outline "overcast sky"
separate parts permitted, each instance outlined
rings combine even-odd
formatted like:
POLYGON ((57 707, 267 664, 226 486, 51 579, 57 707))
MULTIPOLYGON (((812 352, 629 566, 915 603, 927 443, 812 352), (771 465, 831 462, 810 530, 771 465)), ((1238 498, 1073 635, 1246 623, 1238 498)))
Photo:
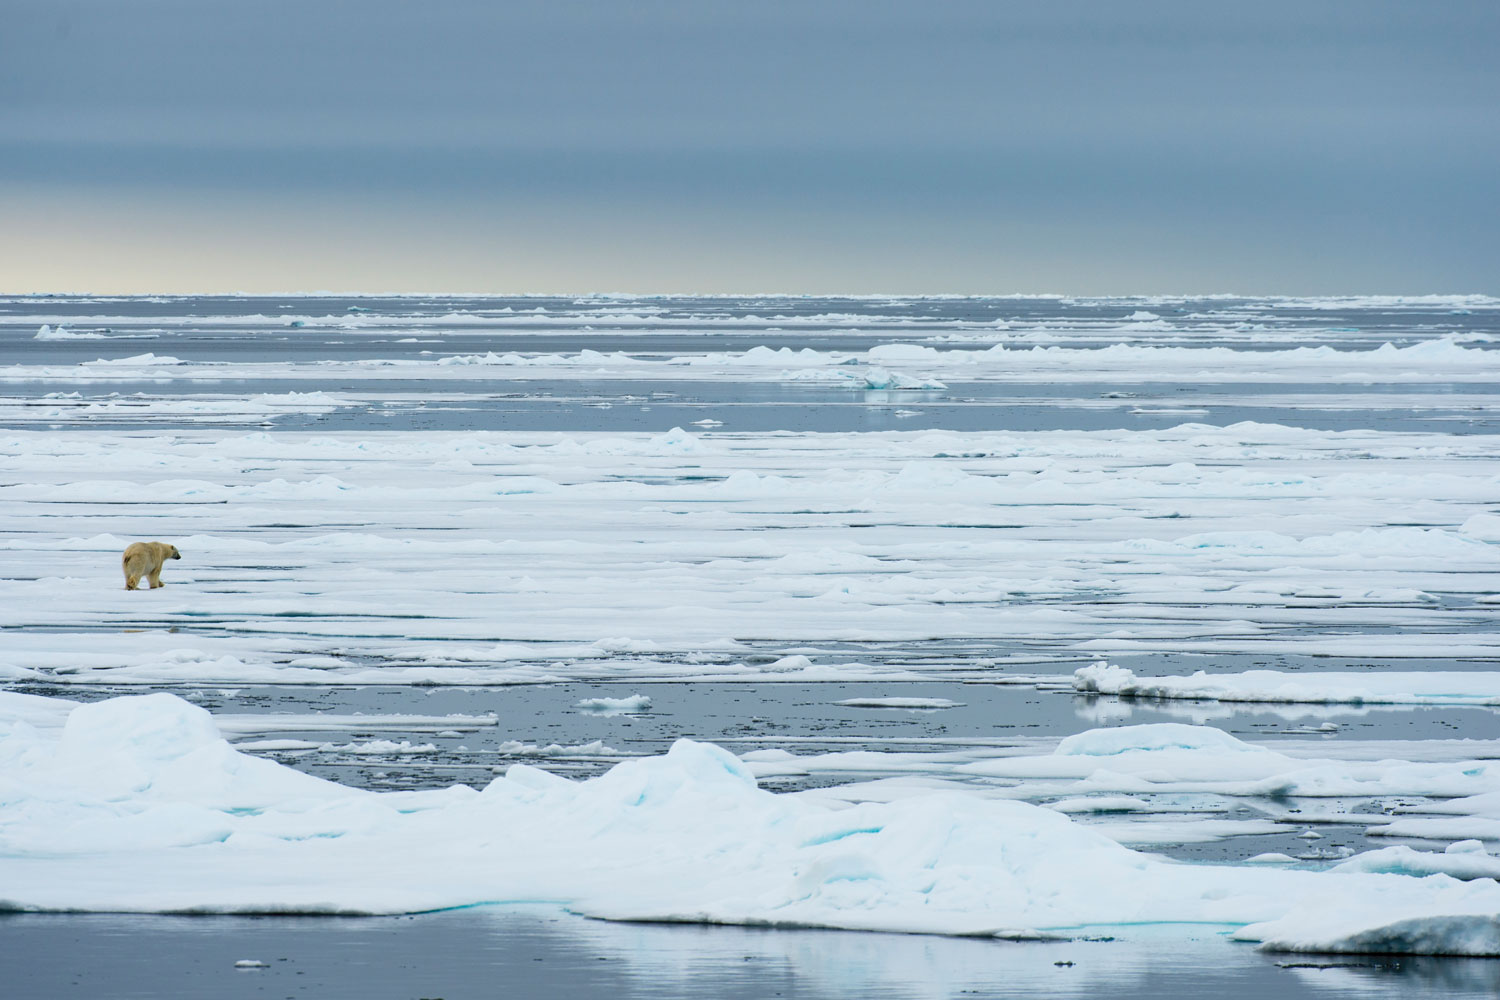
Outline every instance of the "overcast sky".
POLYGON ((1271 293, 1500 292, 1500 3, 1268 0, 1252 3, 1060 0, 1050 2, 597 0, 0 0, 0 291, 450 290, 454 291, 1271 293))

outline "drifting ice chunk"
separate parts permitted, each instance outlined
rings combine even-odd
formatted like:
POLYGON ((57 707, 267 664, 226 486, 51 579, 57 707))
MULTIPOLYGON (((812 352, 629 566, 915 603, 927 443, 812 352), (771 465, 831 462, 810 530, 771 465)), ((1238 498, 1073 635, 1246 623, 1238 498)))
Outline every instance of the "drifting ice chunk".
POLYGON ((578 702, 578 707, 585 712, 604 714, 614 714, 640 712, 649 708, 652 700, 647 696, 637 694, 623 698, 600 697, 585 699, 578 702))

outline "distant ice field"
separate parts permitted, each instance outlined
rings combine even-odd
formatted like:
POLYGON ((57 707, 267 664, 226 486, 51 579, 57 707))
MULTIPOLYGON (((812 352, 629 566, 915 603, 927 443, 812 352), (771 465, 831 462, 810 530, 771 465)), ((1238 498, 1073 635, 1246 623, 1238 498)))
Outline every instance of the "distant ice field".
POLYGON ((1190 421, 1220 426, 1250 420, 1337 431, 1370 426, 1460 434, 1494 432, 1500 371, 1500 307, 1483 296, 1342 299, 794 298, 319 297, 282 298, 0 298, 0 426, 85 427, 275 426, 281 429, 370 430, 664 431, 705 421, 729 431, 1155 429, 1190 421))
MULTIPOLYGON (((1490 762, 1500 758, 1500 300, 1476 296, 1356 299, 406 297, 0 298, 0 688, 86 702, 165 689, 206 707, 237 750, 369 792, 432 792, 455 781, 478 789, 519 762, 584 781, 626 761, 657 762, 680 736, 716 744, 765 788, 824 809, 908 809, 923 794, 1042 807, 1120 845, 1182 859, 1326 870, 1484 878, 1500 840, 1490 762), (142 538, 176 543, 161 591, 124 592, 119 551, 142 538), (1141 744, 1110 751, 1107 734, 1143 724, 1141 744), (1155 726, 1181 727, 1181 745, 1153 746, 1155 726)), ((1469 923, 1443 939, 1484 954, 1490 929, 1469 923)), ((834 905, 803 922, 864 927, 834 905)), ((1316 920, 1261 939, 1309 943, 1316 920)))
POLYGON ((1500 523, 1494 402, 1500 382, 1500 301, 1477 296, 1349 299, 785 298, 404 298, 11 298, 0 300, 0 413, 3 670, 73 684, 389 683, 484 684, 590 679, 986 678, 1008 670, 1069 671, 1096 656, 1221 656, 1225 669, 1424 665, 1483 668, 1499 649, 1500 523), (170 537, 187 553, 156 595, 121 592, 114 554, 132 539, 170 537))
POLYGON ((13 480, 0 486, 0 508, 12 530, 0 543, 11 571, 1 583, 0 623, 15 630, 3 660, 26 670, 155 672, 155 680, 202 678, 217 683, 382 669, 390 681, 453 683, 532 681, 571 677, 836 676, 855 668, 830 663, 806 643, 988 641, 1000 658, 1023 650, 1063 658, 1131 651, 1489 659, 1500 647, 1491 598, 1500 588, 1500 515, 1491 512, 1497 483, 1490 436, 1306 431, 1278 425, 1182 426, 1155 432, 972 434, 733 434, 676 430, 663 434, 373 433, 355 436, 229 432, 10 431, 0 440, 13 480), (116 554, 133 538, 169 537, 185 554, 150 600, 121 589, 116 554), (92 633, 101 625, 146 630, 131 646, 92 633), (745 643, 774 647, 779 665, 743 662, 745 643))

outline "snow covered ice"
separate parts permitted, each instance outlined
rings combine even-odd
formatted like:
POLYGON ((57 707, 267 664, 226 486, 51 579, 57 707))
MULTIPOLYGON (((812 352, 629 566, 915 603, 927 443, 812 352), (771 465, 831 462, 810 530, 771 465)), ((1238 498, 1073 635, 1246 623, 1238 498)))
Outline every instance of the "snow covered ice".
MULTIPOLYGON (((1435 954, 1494 954, 1500 887, 1492 880, 1348 871, 1320 872, 1177 864, 1131 851, 1051 809, 948 793, 843 808, 761 790, 741 760, 715 746, 680 740, 666 755, 623 762, 598 778, 574 783, 521 763, 479 790, 464 786, 416 793, 376 793, 347 788, 236 751, 220 737, 209 712, 160 692, 81 705, 20 694, 0 695, 5 802, 0 818, 0 880, 7 909, 175 912, 387 913, 541 899, 604 918, 1024 936, 1101 924, 1203 922, 1239 925, 1238 936, 1289 949, 1359 950, 1408 940, 1435 954)), ((1223 745, 1227 739, 1181 732, 1100 731, 1057 749, 1063 757, 1223 745)))
POLYGON ((1496 596, 1500 591, 1495 299, 531 299, 197 300, 57 299, 0 300, 0 566, 0 901, 17 910, 392 913, 539 899, 595 917, 1026 937, 1149 924, 1208 924, 1275 949, 1496 955, 1500 829, 1496 596), (184 553, 162 591, 125 593, 117 559, 130 540, 168 539, 184 553), (708 734, 674 690, 713 692, 727 718, 708 734), (555 690, 542 726, 518 709, 555 690))
POLYGON ((1500 673, 1474 671, 1448 672, 1444 671, 1361 673, 1323 672, 1311 676, 1264 670, 1211 675, 1201 670, 1188 677, 1136 677, 1132 671, 1103 661, 1075 671, 1074 686, 1080 691, 1145 698, 1301 703, 1500 705, 1500 673))

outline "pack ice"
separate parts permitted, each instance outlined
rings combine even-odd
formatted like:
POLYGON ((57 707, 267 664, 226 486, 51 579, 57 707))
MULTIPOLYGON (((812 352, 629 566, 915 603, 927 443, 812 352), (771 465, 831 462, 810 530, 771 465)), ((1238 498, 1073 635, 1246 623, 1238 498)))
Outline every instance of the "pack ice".
MULTIPOLYGON (((765 792, 738 758, 716 746, 682 739, 662 756, 627 760, 595 779, 573 782, 518 763, 480 791, 461 785, 435 791, 376 793, 340 786, 237 751, 223 740, 211 714, 167 693, 83 703, 0 692, 0 905, 9 910, 377 914, 546 900, 576 912, 606 918, 1005 936, 1064 933, 1087 926, 1185 922, 1229 925, 1237 937, 1278 949, 1500 955, 1500 886, 1493 880, 1349 870, 1322 872, 1175 863, 1132 851, 1050 809, 952 792, 842 808, 809 798, 765 792)), ((1130 728, 1073 746, 1123 752, 1131 747, 1130 728)))
POLYGON ((1172 700, 1211 700, 1233 702, 1422 705, 1500 705, 1500 673, 1489 671, 1449 671, 1325 672, 1301 674, 1270 670, 1254 670, 1230 674, 1211 674, 1201 670, 1189 676, 1138 676, 1127 668, 1101 661, 1075 671, 1073 685, 1080 692, 1172 700))

